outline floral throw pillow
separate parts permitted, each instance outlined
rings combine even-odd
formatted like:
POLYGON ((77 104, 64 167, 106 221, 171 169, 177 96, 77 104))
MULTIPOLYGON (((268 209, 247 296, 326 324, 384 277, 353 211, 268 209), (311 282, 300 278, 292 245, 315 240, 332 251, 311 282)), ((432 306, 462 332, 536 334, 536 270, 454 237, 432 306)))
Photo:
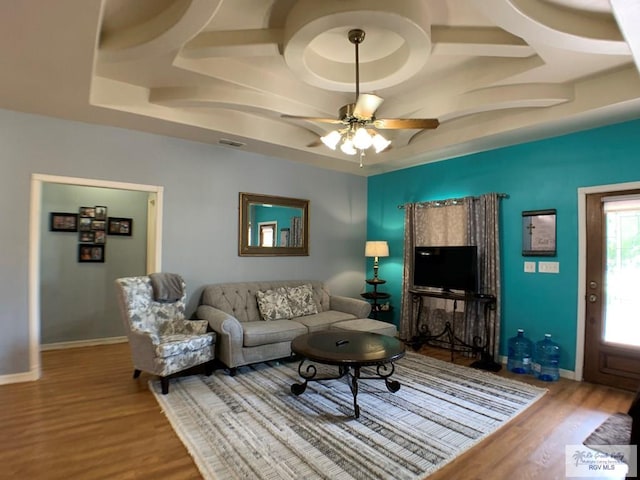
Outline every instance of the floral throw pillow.
POLYGON ((282 287, 275 290, 256 291, 256 295, 258 306, 262 319, 267 321, 281 319, 289 319, 294 316, 288 301, 286 290, 282 287))
POLYGON ((311 284, 305 284, 295 287, 287 287, 287 297, 294 317, 310 315, 318 313, 317 306, 313 298, 313 290, 311 284))

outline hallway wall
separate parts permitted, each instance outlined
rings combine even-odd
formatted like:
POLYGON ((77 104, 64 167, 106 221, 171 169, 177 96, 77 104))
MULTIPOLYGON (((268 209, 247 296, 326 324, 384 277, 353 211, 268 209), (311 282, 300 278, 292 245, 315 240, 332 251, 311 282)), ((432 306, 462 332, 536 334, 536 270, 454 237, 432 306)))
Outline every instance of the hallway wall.
POLYGON ((123 336, 124 330, 117 306, 114 302, 115 290, 112 279, 124 276, 144 275, 146 270, 147 216, 147 192, 142 192, 50 183, 44 183, 42 191, 41 246, 40 286, 41 306, 41 345, 123 336), (133 218, 132 236, 106 236, 104 263, 78 262, 79 232, 52 232, 49 228, 50 212, 60 212, 77 213, 80 206, 107 206, 107 216, 133 218))

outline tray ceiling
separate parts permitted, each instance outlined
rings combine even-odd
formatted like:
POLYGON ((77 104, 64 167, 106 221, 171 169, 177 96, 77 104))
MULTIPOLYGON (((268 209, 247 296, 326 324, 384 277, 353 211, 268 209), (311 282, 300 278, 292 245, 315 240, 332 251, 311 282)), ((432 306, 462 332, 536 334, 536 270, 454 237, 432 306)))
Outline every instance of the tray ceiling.
POLYGON ((0 53, 5 63, 0 81, 0 107, 180 137, 363 175, 378 173, 506 145, 640 117, 640 79, 633 55, 640 53, 632 26, 640 24, 640 10, 629 0, 341 0, 69 0, 23 0, 0 5, 0 53), (367 32, 360 48, 360 93, 373 93, 385 99, 375 115, 380 118, 437 118, 441 125, 435 130, 385 130, 393 147, 379 154, 367 153, 361 169, 358 157, 331 150, 317 140, 335 127, 327 124, 281 118, 281 114, 337 118, 340 107, 355 100, 354 50, 346 35, 354 27, 367 32))

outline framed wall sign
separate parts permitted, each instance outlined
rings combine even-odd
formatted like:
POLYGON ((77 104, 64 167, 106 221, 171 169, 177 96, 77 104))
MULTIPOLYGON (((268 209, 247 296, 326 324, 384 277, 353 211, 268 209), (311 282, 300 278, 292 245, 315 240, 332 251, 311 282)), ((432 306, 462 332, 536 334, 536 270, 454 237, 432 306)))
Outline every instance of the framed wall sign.
POLYGON ((522 256, 556 256, 556 209, 548 209, 546 210, 522 211, 522 256))

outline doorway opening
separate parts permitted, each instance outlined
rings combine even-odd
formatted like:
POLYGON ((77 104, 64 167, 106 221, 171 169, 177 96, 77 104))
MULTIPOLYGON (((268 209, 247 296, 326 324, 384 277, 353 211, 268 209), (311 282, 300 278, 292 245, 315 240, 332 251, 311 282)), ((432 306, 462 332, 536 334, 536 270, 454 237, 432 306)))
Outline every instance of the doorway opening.
MULTIPOLYGON (((616 225, 621 226, 620 220, 628 215, 613 212, 622 208, 622 204, 613 202, 608 208, 612 210, 610 215, 604 213, 604 198, 611 200, 633 200, 630 196, 640 190, 640 182, 630 182, 621 184, 615 184, 578 188, 578 221, 579 225, 577 321, 575 379, 584 380, 586 362, 602 364, 605 370, 617 362, 618 366, 628 363, 629 358, 622 360, 615 355, 611 356, 611 361, 604 360, 607 356, 590 353, 586 354, 587 333, 589 329, 589 338, 599 337, 604 331, 598 318, 605 311, 604 307, 609 301, 613 307, 624 305, 625 294, 616 299, 611 293, 607 294, 607 282, 616 282, 629 273, 627 266, 630 260, 628 252, 623 254, 627 240, 622 239, 630 232, 624 233, 617 240, 616 225), (609 230, 607 234, 610 238, 605 240, 605 233, 601 236, 603 247, 596 249, 588 249, 588 243, 594 244, 592 223, 594 218, 601 219, 602 231, 609 230), (597 211, 592 208, 587 209, 589 198, 602 197, 597 201, 598 205, 602 204, 601 213, 591 214, 587 211, 597 211), (593 272, 593 265, 600 265, 603 274, 596 279, 593 272), (601 251, 601 258, 592 258, 590 251, 601 251), (622 248, 618 253, 616 244, 622 248), (612 364, 605 367, 602 362, 612 364), (608 221, 611 228, 605 228, 608 221)), ((605 354, 610 346, 617 350, 618 343, 610 341, 624 317, 611 314, 612 323, 608 333, 609 341, 605 341, 603 337, 598 340, 605 354)), ((624 221, 626 226, 636 220, 627 218, 624 221)), ((624 349, 636 351, 637 347, 622 347, 624 349)))
POLYGON ((259 222, 259 247, 276 247, 275 238, 277 228, 277 222, 259 222))
POLYGON ((41 374, 40 343, 41 313, 40 283, 42 223, 42 195, 43 185, 48 183, 144 192, 148 193, 147 224, 147 244, 146 267, 147 272, 161 271, 162 217, 163 187, 158 186, 89 179, 38 174, 33 174, 31 180, 30 216, 29 225, 29 282, 28 286, 29 338, 29 362, 30 366, 27 380, 36 380, 40 378, 41 374))

